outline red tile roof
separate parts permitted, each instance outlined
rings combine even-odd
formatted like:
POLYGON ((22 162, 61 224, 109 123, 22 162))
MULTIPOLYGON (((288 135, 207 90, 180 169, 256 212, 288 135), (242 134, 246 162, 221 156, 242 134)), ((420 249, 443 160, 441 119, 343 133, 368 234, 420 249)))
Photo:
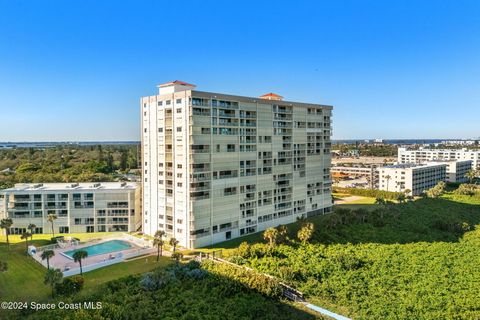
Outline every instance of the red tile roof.
POLYGON ((158 87, 165 87, 175 85, 192 86, 194 87, 196 85, 190 84, 179 80, 175 80, 173 81, 158 85, 158 87))
POLYGON ((279 98, 283 98, 283 97, 277 94, 271 92, 260 96, 260 98, 266 98, 268 99, 270 97, 279 98))

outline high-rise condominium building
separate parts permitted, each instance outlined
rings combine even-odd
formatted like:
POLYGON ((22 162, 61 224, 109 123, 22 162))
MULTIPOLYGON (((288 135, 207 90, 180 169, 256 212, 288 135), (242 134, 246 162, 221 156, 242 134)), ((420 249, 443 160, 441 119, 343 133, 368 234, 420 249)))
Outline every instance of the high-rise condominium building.
POLYGON ((461 149, 432 149, 422 148, 418 149, 398 148, 398 163, 425 163, 434 160, 471 160, 473 168, 480 169, 480 150, 470 150, 465 148, 461 149))
POLYGON ((13 234, 21 234, 28 231, 28 225, 35 224, 35 233, 52 233, 52 223, 47 219, 49 215, 55 215, 57 219, 53 220, 53 230, 56 234, 63 233, 104 232, 122 231, 129 232, 139 230, 141 226, 140 213, 140 192, 137 184, 129 182, 104 182, 100 183, 91 182, 87 183, 73 183, 17 184, 12 188, 0 190, 0 219, 7 218, 12 219, 13 224, 9 231, 13 234))
POLYGON ((194 85, 178 81, 159 85, 159 94, 141 98, 143 189, 143 224, 145 233, 152 235, 158 230, 164 230, 168 237, 174 237, 180 241, 180 245, 191 248, 204 246, 263 230, 269 227, 294 222, 299 217, 326 213, 330 211, 332 205, 330 172, 331 158, 330 154, 331 120, 332 106, 284 101, 281 96, 271 93, 256 98, 217 93, 196 91, 194 85))

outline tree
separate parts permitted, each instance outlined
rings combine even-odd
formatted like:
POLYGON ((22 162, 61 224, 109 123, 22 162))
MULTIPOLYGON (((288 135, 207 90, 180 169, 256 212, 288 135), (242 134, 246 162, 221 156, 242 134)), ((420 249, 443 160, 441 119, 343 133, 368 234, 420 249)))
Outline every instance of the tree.
POLYGON ((176 238, 172 237, 169 242, 169 243, 173 248, 173 249, 174 254, 176 250, 176 246, 177 246, 179 242, 176 238))
POLYGON ((42 260, 47 260, 47 269, 50 269, 49 265, 49 261, 55 254, 53 250, 46 250, 42 252, 41 256, 42 260))
POLYGON ((28 239, 32 236, 29 232, 25 232, 21 235, 21 239, 24 240, 25 240, 26 248, 26 253, 28 256, 28 239))
POLYGON ((75 252, 73 256, 74 260, 74 262, 78 262, 80 266, 80 275, 83 275, 82 262, 82 260, 88 257, 88 252, 84 250, 78 250, 80 251, 75 252))
POLYGON ((10 229, 10 228, 13 224, 13 222, 11 218, 7 218, 0 220, 0 227, 1 229, 5 229, 6 237, 7 244, 10 249, 9 237, 10 229))
POLYGON ((442 181, 441 181, 437 183, 437 185, 429 189, 426 193, 428 197, 432 198, 436 198, 440 196, 444 193, 446 185, 446 183, 442 181))
POLYGON ((465 176, 469 181, 472 184, 475 178, 476 178, 478 174, 477 170, 472 169, 468 171, 465 175, 465 176))
POLYGON ((389 182, 391 178, 391 176, 390 175, 386 175, 385 178, 387 182, 387 191, 389 191, 389 182))
POLYGON ((175 252, 173 253, 172 253, 171 257, 175 262, 178 266, 180 260, 183 258, 183 254, 179 252, 175 252))
POLYGON ((286 225, 281 225, 276 229, 278 230, 278 234, 277 241, 279 243, 284 243, 287 239, 288 233, 288 229, 286 225))
POLYGON ((31 239, 33 242, 33 236, 36 226, 36 225, 31 223, 31 224, 28 225, 27 229, 29 229, 31 234, 31 239))
POLYGON ((157 247, 157 263, 159 260, 159 256, 162 256, 163 252, 163 246, 165 243, 163 239, 163 238, 166 234, 164 231, 160 230, 158 230, 155 234, 154 236, 153 245, 157 247))
POLYGON ((55 237, 54 228, 54 221, 58 218, 56 214, 48 214, 47 219, 47 221, 51 223, 52 233, 53 237, 55 237))
POLYGON ((305 244, 310 240, 313 235, 314 231, 314 224, 309 222, 307 224, 306 222, 298 232, 297 236, 300 241, 304 244, 305 244))
POLYGON ((62 282, 63 278, 63 273, 58 269, 48 269, 45 275, 44 282, 46 284, 50 285, 52 290, 52 299, 54 296, 54 289, 56 285, 62 282))
POLYGON ((266 229, 263 234, 264 239, 267 241, 268 241, 270 247, 274 247, 276 245, 278 234, 278 230, 275 228, 271 227, 271 228, 266 229))

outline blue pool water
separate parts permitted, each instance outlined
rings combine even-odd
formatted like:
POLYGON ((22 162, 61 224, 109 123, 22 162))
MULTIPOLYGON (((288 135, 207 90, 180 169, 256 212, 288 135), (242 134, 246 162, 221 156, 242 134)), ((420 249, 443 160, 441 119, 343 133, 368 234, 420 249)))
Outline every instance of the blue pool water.
POLYGON ((97 255, 110 253, 127 249, 134 247, 130 243, 120 240, 112 240, 109 241, 78 249, 63 252, 62 254, 66 256, 71 259, 73 259, 73 255, 78 251, 83 250, 87 252, 89 257, 97 255))

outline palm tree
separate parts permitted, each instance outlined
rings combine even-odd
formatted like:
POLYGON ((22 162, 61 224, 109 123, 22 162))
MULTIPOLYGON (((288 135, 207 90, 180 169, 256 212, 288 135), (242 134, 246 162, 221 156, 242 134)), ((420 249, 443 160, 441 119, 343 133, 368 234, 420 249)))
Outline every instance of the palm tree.
POLYGON ((0 221, 0 227, 1 229, 5 229, 6 237, 7 244, 10 249, 9 238, 10 228, 13 224, 13 222, 11 218, 5 218, 0 221))
POLYGON ((475 170, 472 169, 468 171, 465 175, 466 178, 470 180, 468 181, 472 184, 474 179, 476 178, 477 174, 476 170, 475 170))
POLYGON ((314 229, 314 224, 312 223, 305 223, 301 229, 298 232, 297 236, 300 241, 304 244, 305 244, 310 240, 313 235, 314 229))
POLYGON ((387 189, 386 187, 387 191, 389 191, 389 182, 391 178, 391 176, 390 175, 386 175, 385 178, 387 182, 387 189))
POLYGON ((263 234, 264 239, 268 241, 270 247, 274 247, 276 243, 278 235, 278 230, 275 228, 271 227, 271 228, 266 229, 263 234))
POLYGON ((177 239, 173 238, 171 238, 169 242, 169 244, 173 247, 173 251, 175 254, 176 248, 177 244, 178 246, 179 241, 177 239))
POLYGON ((36 225, 31 223, 31 224, 28 225, 27 229, 30 230, 31 235, 31 239, 33 242, 33 237, 34 231, 37 226, 36 225))
POLYGON ((75 252, 73 256, 74 260, 74 262, 78 262, 80 266, 80 274, 83 275, 82 264, 82 259, 84 259, 88 257, 88 252, 84 250, 80 250, 76 252, 75 252))
POLYGON ((32 236, 31 233, 27 232, 25 232, 21 235, 21 239, 24 240, 25 240, 26 248, 26 253, 28 256, 28 239, 32 236))
POLYGON ((55 254, 53 250, 46 250, 42 252, 41 256, 42 260, 47 260, 47 269, 50 269, 49 265, 49 261, 55 254))
POLYGON ((49 284, 51 286, 52 292, 52 299, 54 296, 54 291, 55 285, 62 282, 63 277, 63 273, 58 269, 48 269, 45 275, 44 282, 45 284, 49 284))
POLYGON ((163 237, 165 234, 165 232, 161 230, 158 230, 155 234, 154 236, 153 245, 157 247, 157 263, 159 260, 159 256, 162 256, 163 254, 163 246, 165 243, 163 239, 163 237))
POLYGON ((48 214, 47 218, 48 222, 50 222, 51 223, 53 238, 55 237, 54 228, 54 221, 58 218, 56 214, 48 214))

